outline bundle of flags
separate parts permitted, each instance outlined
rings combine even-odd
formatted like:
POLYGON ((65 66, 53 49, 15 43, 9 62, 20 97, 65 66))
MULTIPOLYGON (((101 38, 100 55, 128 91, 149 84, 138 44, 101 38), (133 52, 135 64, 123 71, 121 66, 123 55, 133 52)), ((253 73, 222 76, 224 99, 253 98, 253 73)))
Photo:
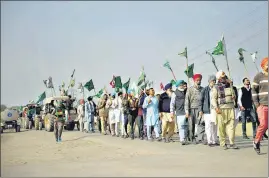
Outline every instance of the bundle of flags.
POLYGON ((54 88, 52 80, 52 77, 50 77, 46 80, 43 80, 44 84, 46 87, 47 88, 54 88))

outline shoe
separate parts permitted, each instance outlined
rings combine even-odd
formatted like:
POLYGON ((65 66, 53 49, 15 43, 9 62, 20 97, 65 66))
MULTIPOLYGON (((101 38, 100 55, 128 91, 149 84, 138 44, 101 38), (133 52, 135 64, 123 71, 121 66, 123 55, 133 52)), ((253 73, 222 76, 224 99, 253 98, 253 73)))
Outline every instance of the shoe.
POLYGON ((234 144, 232 144, 232 146, 231 144, 229 148, 232 149, 240 149, 234 144))
POLYGON ((95 131, 93 130, 90 132, 95 133, 95 131))
POLYGON ((158 142, 162 141, 162 138, 156 138, 158 142))
POLYGON ((143 140, 143 137, 140 137, 140 140, 143 140))
POLYGON ((131 140, 134 140, 134 136, 131 136, 131 140))
POLYGON ((219 143, 215 143, 212 145, 216 146, 220 146, 220 144, 219 143))
POLYGON ((124 138, 126 136, 122 135, 121 138, 124 138))
POLYGON ((116 137, 119 137, 119 135, 116 135, 116 137))
POLYGON ((60 138, 58 138, 58 142, 61 142, 63 140, 60 138))
POLYGON ((210 147, 214 147, 214 144, 210 143, 207 145, 210 147))
POLYGON ((56 139, 56 142, 58 142, 58 139, 56 139))
POLYGON ((260 154, 260 143, 259 142, 257 143, 256 144, 254 140, 253 143, 253 147, 257 154, 260 154))
POLYGON ((225 150, 228 150, 228 148, 226 144, 223 146, 224 151, 225 150))
POLYGON ((186 141, 182 141, 181 144, 182 145, 186 145, 187 144, 186 141))
POLYGON ((195 140, 197 139, 192 139, 192 143, 195 145, 199 143, 195 140))
POLYGON ((244 134, 243 139, 249 139, 247 135, 245 135, 244 134))

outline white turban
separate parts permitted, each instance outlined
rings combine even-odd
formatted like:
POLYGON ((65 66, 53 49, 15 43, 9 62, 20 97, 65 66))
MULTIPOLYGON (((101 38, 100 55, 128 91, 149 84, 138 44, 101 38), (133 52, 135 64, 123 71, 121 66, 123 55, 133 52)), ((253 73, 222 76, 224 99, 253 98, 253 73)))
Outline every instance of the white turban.
POLYGON ((224 71, 220 70, 216 73, 216 76, 217 80, 225 76, 226 75, 224 71))

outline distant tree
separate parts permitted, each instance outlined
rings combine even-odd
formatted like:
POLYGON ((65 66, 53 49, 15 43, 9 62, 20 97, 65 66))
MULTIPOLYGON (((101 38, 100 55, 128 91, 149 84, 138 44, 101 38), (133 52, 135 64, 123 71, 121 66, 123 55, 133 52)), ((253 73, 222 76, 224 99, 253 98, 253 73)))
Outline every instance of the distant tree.
POLYGON ((5 110, 7 107, 6 105, 2 105, 1 103, 1 112, 5 110))

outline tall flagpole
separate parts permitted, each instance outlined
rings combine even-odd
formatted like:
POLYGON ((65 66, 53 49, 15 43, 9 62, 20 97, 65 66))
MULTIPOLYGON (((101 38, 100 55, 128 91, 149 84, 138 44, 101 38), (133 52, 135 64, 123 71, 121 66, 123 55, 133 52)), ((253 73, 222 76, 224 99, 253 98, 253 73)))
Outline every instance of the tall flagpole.
POLYGON ((212 62, 214 66, 218 73, 218 71, 219 71, 216 65, 214 57, 210 54, 212 53, 209 53, 207 50, 206 53, 207 54, 211 57, 212 62))
MULTIPOLYGON (((231 75, 229 66, 228 61, 227 53, 226 49, 226 45, 225 40, 223 35, 222 38, 222 42, 224 50, 224 54, 227 66, 228 73, 231 80, 231 75)), ((232 94, 232 98, 234 98, 234 92, 231 91, 233 91, 233 87, 230 83, 231 92, 232 94)), ((236 104, 235 100, 234 99, 234 104, 236 104)))

